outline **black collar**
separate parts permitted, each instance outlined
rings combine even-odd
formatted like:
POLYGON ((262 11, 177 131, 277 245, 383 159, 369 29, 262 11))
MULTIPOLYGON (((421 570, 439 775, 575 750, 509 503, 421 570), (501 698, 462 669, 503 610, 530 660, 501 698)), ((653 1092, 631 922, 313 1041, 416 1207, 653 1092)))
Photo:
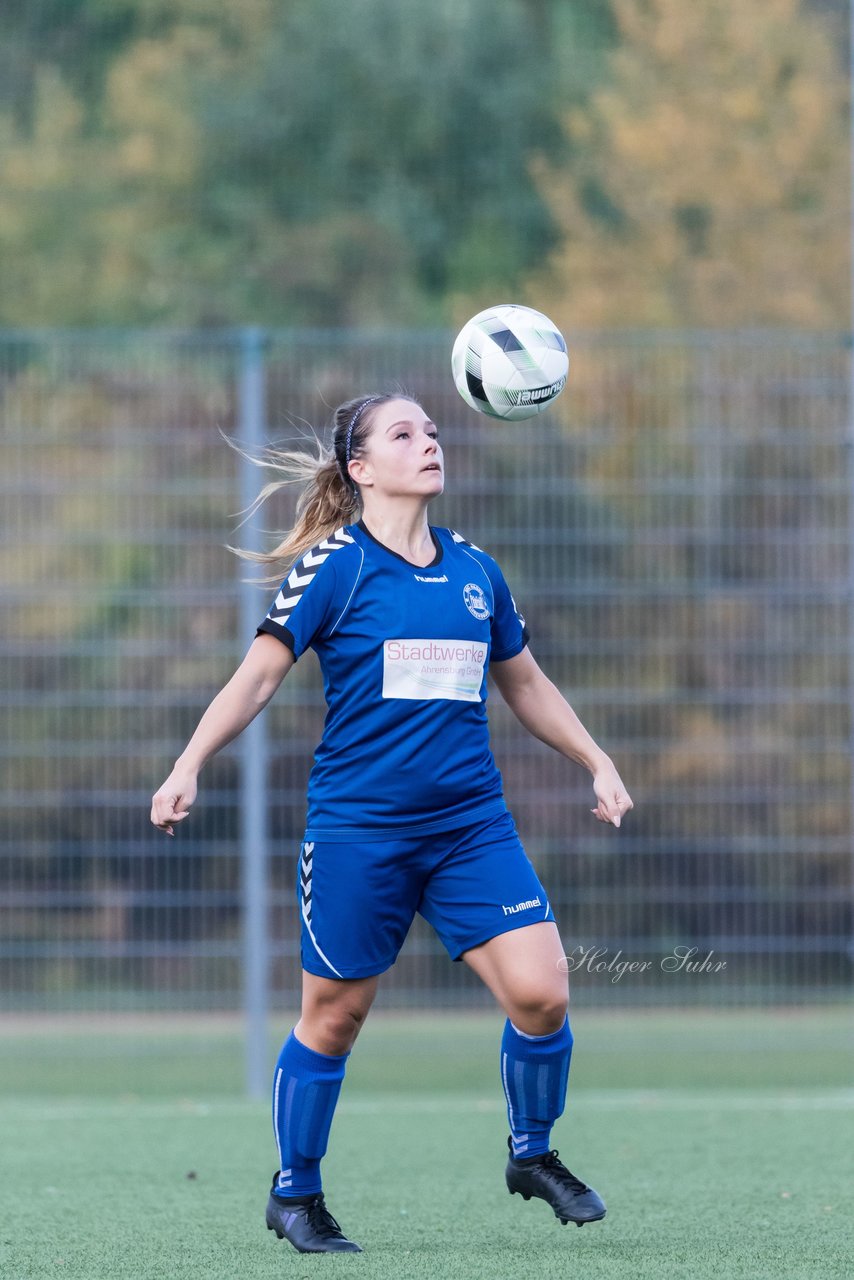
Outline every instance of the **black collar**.
POLYGON ((428 526, 430 534, 436 553, 433 559, 428 565, 422 566, 408 560, 384 544, 372 534, 365 524, 363 519, 360 519, 356 527, 369 537, 374 543, 406 565, 415 569, 426 568, 433 568, 441 563, 443 556, 443 548, 432 526, 428 526))

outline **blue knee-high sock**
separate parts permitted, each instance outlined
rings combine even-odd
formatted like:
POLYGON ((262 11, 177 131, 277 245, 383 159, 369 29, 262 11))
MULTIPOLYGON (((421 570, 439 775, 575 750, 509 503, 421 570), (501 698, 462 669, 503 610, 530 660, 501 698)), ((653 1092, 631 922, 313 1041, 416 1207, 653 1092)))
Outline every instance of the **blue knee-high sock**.
POLYGON ((333 1115, 344 1077, 348 1053, 340 1055, 324 1055, 301 1044, 292 1031, 282 1047, 274 1075, 273 1092, 273 1124, 279 1152, 280 1169, 273 1192, 283 1198, 298 1197, 321 1191, 320 1162, 326 1151, 333 1115))
POLYGON ((508 1018, 505 1025, 501 1049, 502 1081, 507 1102, 513 1157, 523 1159, 548 1152, 552 1125, 563 1112, 572 1052, 573 1039, 568 1018, 557 1032, 541 1037, 532 1037, 518 1031, 508 1018))

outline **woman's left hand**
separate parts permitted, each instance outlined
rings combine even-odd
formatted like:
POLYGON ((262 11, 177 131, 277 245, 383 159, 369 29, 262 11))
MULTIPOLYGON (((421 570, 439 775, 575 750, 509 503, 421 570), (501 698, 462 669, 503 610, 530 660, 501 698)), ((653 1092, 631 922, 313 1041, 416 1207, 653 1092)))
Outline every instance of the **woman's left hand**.
POLYGON ((624 814, 633 808, 633 803, 612 761, 607 757, 597 769, 593 777, 593 785, 598 804, 591 812, 602 822, 612 822, 615 827, 619 828, 624 814))

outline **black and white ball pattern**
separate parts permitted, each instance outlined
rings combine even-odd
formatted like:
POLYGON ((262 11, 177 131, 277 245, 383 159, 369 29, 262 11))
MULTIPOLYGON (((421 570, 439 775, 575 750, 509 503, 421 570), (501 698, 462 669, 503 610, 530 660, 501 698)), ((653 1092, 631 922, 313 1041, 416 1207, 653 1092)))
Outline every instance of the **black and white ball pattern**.
POLYGON ((469 406, 481 413, 507 421, 521 420, 534 416, 551 404, 564 388, 568 374, 569 363, 565 339, 552 321, 536 310, 516 304, 500 304, 478 313, 462 328, 453 346, 452 365, 453 377, 459 393, 469 406))

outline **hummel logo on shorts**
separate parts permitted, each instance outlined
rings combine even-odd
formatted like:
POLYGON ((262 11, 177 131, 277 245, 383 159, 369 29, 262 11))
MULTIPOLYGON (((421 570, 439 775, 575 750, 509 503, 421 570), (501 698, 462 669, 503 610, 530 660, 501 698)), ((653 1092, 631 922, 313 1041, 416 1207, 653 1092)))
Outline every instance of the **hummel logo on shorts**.
POLYGON ((539 896, 536 899, 523 901, 513 906, 508 906, 502 905, 502 910, 505 915, 512 915, 528 909, 541 906, 541 902, 539 896))

